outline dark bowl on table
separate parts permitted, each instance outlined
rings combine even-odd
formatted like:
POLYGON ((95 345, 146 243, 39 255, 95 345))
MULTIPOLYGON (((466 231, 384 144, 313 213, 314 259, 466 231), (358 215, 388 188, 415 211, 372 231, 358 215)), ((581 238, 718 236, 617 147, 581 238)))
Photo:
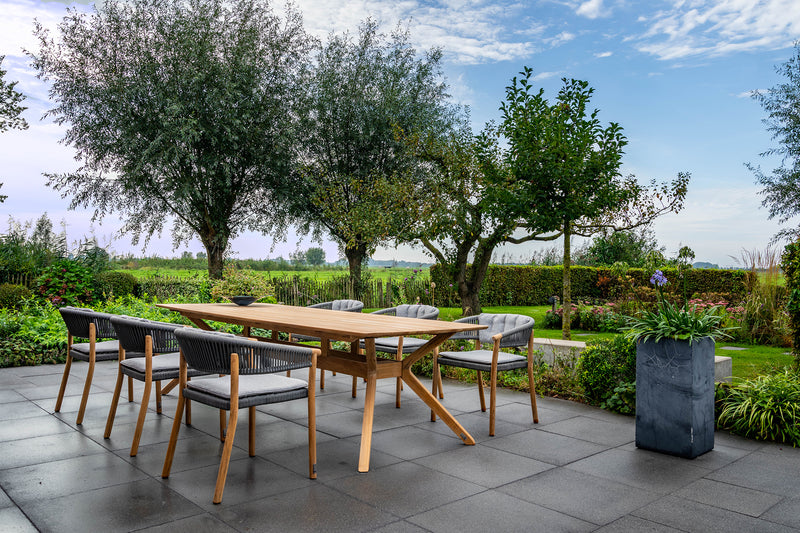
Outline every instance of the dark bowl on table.
POLYGON ((233 296, 229 298, 234 304, 242 306, 246 306, 251 304, 256 301, 257 298, 253 296, 246 296, 243 295, 239 296, 233 296))

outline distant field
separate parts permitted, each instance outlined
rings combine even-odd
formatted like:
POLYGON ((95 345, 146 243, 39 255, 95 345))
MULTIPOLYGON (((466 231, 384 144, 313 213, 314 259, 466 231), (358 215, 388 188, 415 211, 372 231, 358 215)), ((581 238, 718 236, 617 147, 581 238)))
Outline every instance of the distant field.
MULTIPOLYGON (((158 277, 207 278, 207 271, 198 269, 161 269, 142 268, 138 269, 122 269, 117 271, 130 273, 138 278, 158 277)), ((328 280, 332 278, 344 276, 348 274, 347 268, 337 270, 282 271, 263 271, 262 273, 271 277, 291 277, 296 276, 321 280, 328 280)), ((374 279, 387 280, 391 278, 403 278, 413 274, 413 268, 371 268, 369 270, 374 279)), ((426 268, 422 270, 422 275, 427 276, 430 271, 426 268)))

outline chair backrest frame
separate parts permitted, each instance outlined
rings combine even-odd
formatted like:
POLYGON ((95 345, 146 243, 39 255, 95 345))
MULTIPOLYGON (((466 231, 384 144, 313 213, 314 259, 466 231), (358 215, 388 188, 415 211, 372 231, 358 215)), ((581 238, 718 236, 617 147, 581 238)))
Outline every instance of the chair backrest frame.
POLYGON ((111 322, 111 318, 115 316, 111 314, 98 312, 88 308, 80 308, 68 306, 58 309, 70 334, 74 337, 86 339, 90 338, 89 324, 95 324, 95 339, 103 338, 112 339, 117 339, 117 334, 111 322))
POLYGON ((152 354, 177 352, 179 348, 178 341, 173 332, 181 325, 127 316, 115 316, 110 319, 117 333, 120 345, 128 353, 146 352, 146 337, 150 335, 152 344, 152 354))

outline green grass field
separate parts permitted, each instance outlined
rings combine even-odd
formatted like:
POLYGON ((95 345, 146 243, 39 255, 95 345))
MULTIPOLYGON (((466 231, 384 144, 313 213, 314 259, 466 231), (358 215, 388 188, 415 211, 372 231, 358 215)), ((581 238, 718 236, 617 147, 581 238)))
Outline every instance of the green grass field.
MULTIPOLYGON (((153 277, 203 278, 207 278, 207 271, 198 269, 162 269, 145 267, 137 269, 121 269, 116 271, 129 273, 139 279, 153 277)), ((334 270, 328 269, 297 271, 263 271, 263 274, 272 277, 291 277, 296 276, 324 281, 336 277, 346 276, 349 272, 346 268, 334 270)), ((407 277, 413 273, 413 268, 371 268, 369 270, 373 278, 385 281, 391 278, 395 279, 407 277)), ((428 269, 423 269, 423 275, 428 275, 428 269)))

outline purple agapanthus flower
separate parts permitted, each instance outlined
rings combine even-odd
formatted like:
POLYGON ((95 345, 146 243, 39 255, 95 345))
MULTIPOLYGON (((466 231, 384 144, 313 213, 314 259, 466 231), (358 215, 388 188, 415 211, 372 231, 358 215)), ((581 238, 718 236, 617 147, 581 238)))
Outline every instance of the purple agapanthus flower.
POLYGON ((650 283, 658 287, 662 287, 668 283, 668 281, 666 277, 661 270, 656 270, 650 279, 650 283))

